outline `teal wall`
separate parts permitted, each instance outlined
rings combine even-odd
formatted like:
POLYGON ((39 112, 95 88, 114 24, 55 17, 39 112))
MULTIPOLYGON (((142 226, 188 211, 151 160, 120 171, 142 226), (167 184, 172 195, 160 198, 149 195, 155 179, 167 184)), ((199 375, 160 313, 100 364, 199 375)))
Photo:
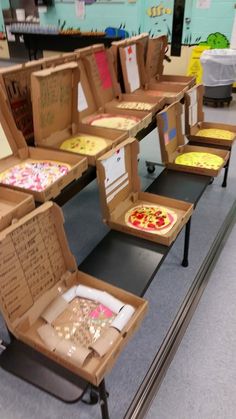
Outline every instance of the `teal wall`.
POLYGON ((103 30, 109 26, 119 27, 121 24, 125 24, 126 29, 131 33, 136 31, 137 33, 141 18, 140 13, 140 0, 136 3, 128 3, 127 0, 122 4, 98 4, 86 5, 86 18, 83 20, 79 19, 75 14, 75 4, 71 3, 66 4, 56 3, 54 7, 48 8, 48 13, 40 13, 40 22, 43 24, 57 24, 59 18, 62 24, 65 18, 67 27, 73 26, 75 28, 78 27, 83 30, 103 30))
MULTIPOLYGON (((85 20, 78 19, 75 14, 75 7, 74 3, 55 3, 55 7, 49 8, 47 13, 40 15, 41 24, 57 24, 59 18, 63 22, 65 18, 68 26, 79 27, 83 30, 103 30, 108 26, 118 27, 123 23, 130 34, 141 32, 148 32, 152 35, 156 35, 165 33, 171 36, 174 0, 165 0, 161 1, 151 0, 140 0, 130 5, 127 0, 122 4, 96 4, 86 6, 86 16, 85 20), (165 13, 160 16, 149 16, 147 12, 149 9, 155 10, 160 4, 165 8, 171 9, 172 13, 168 14, 165 13)), ((198 9, 196 6, 198 0, 186 0, 185 17, 191 19, 191 24, 184 23, 183 38, 183 43, 192 44, 198 43, 198 41, 205 41, 210 33, 219 31, 224 34, 230 39, 233 24, 235 0, 211 0, 211 5, 209 9, 198 9)))

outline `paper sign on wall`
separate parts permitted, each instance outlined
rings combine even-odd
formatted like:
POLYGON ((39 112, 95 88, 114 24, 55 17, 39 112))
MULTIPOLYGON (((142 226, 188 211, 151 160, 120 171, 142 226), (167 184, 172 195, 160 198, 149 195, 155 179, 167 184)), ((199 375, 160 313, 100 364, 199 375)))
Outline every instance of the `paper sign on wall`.
POLYGON ((209 9, 211 6, 211 0, 197 0, 196 4, 196 8, 201 9, 209 9))
POLYGON ((126 62, 126 66, 128 81, 130 85, 131 91, 132 92, 139 88, 140 86, 140 82, 139 71, 137 61, 136 46, 135 44, 127 47, 125 47, 126 62))
POLYGON ((85 1, 83 0, 75 0, 75 8, 76 16, 80 19, 85 19, 85 1))
POLYGON ((124 147, 119 150, 118 150, 110 157, 102 162, 102 164, 105 170, 105 187, 109 186, 110 185, 122 176, 124 175, 126 170, 125 165, 125 160, 124 147))
POLYGON ((78 111, 82 111, 88 108, 88 105, 81 82, 79 82, 78 87, 78 103, 77 107, 78 111))

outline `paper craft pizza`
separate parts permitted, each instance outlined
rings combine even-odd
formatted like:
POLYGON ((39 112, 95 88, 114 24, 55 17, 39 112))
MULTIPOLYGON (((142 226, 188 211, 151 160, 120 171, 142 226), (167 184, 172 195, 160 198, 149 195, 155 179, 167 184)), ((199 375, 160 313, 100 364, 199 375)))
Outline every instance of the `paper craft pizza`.
POLYGON ((205 137, 214 138, 225 140, 229 140, 229 141, 234 139, 235 135, 233 132, 226 130, 211 128, 207 129, 202 129, 197 132, 196 135, 197 136, 205 137))
POLYGON ((125 214, 125 221, 127 225, 135 229, 141 230, 149 233, 162 235, 167 234, 177 221, 177 214, 173 210, 161 206, 149 205, 139 205, 132 208, 125 214))
POLYGON ((116 316, 111 310, 102 304, 88 299, 76 298, 68 305, 68 308, 61 314, 57 318, 52 324, 58 336, 66 340, 70 340, 76 344, 78 343, 87 348, 99 338, 105 330, 109 327, 116 316))
POLYGON ((175 163, 177 164, 195 167, 199 167, 208 169, 212 169, 217 170, 223 165, 224 161, 222 158, 216 155, 211 153, 199 152, 191 152, 187 153, 181 154, 175 159, 175 163))
POLYGON ((138 118, 133 116, 119 115, 102 114, 88 118, 85 122, 90 124, 90 125, 116 129, 124 130, 128 130, 135 126, 139 121, 140 123, 140 118, 138 118))
POLYGON ((14 166, 6 170, 0 174, 0 183, 11 186, 19 187, 21 188, 39 192, 44 190, 51 185, 57 180, 61 177, 67 174, 71 168, 69 164, 62 163, 60 162, 40 160, 35 161, 33 160, 28 160, 20 164, 14 166))
POLYGON ((103 150, 107 147, 107 141, 104 139, 100 137, 93 136, 87 135, 78 135, 77 137, 69 139, 65 141, 61 144, 60 149, 76 153, 87 155, 91 155, 91 156, 95 155, 103 150))

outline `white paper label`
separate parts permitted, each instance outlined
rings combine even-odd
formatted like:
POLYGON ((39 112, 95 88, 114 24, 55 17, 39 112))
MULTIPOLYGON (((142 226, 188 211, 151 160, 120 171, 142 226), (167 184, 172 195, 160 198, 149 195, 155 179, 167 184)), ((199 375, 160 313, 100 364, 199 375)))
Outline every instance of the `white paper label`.
POLYGON ((0 122, 0 159, 7 157, 13 154, 11 148, 9 144, 2 126, 0 122))
POLYGON ((102 162, 102 164, 105 170, 105 188, 106 188, 114 182, 118 180, 120 177, 124 175, 126 171, 125 164, 125 158, 124 147, 115 152, 112 156, 102 162))
POLYGON ((80 19, 85 19, 85 1, 83 0, 75 0, 75 8, 76 16, 80 19))
POLYGON ((190 126, 193 126, 197 124, 198 120, 198 106, 196 102, 194 105, 189 108, 189 122, 190 126))
POLYGON ((79 81, 78 88, 78 105, 77 107, 78 111, 82 111, 88 108, 88 104, 85 96, 84 91, 82 87, 82 85, 79 81))
POLYGON ((127 47, 125 47, 126 61, 126 66, 128 81, 130 85, 131 91, 132 92, 140 88, 140 82, 139 71, 137 61, 136 46, 135 44, 127 47))

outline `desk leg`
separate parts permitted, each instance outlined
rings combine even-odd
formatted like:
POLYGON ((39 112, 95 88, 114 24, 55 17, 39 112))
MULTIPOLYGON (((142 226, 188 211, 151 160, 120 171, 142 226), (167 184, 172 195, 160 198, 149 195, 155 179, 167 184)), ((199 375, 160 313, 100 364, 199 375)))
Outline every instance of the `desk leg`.
POLYGON ((107 394, 105 384, 105 380, 103 379, 100 384, 98 388, 100 401, 101 412, 102 414, 102 419, 109 419, 108 405, 107 400, 107 394))
POLYGON ((227 185, 228 172, 229 168, 231 153, 230 151, 230 153, 229 158, 225 166, 224 178, 223 180, 222 187, 226 187, 227 185))
POLYGON ((184 254, 182 264, 183 267, 188 267, 189 263, 188 259, 189 249, 190 234, 191 226, 191 216, 186 225, 185 232, 184 252, 184 254))

